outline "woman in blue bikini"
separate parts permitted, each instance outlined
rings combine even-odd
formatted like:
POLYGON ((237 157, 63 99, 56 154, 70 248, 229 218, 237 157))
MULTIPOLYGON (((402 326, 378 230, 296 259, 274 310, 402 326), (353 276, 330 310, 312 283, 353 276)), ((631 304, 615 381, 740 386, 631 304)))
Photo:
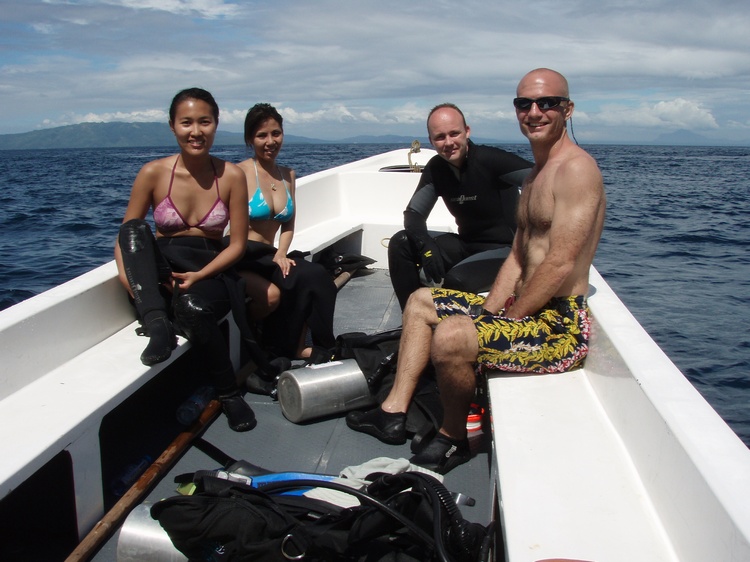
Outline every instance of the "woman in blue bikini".
POLYGON ((330 351, 334 346, 333 321, 336 293, 336 287, 329 273, 318 264, 288 257, 294 234, 295 210, 295 170, 277 165, 276 159, 283 144, 283 118, 273 106, 261 102, 248 111, 245 122, 245 143, 253 149, 254 157, 239 163, 247 178, 249 201, 249 223, 247 252, 237 268, 245 279, 247 293, 251 300, 249 307, 250 317, 256 320, 263 319, 263 341, 271 352, 282 357, 308 359, 311 363, 330 360, 330 351), (305 344, 308 328, 312 339, 312 347, 305 344), (274 244, 278 232, 278 247, 274 244))

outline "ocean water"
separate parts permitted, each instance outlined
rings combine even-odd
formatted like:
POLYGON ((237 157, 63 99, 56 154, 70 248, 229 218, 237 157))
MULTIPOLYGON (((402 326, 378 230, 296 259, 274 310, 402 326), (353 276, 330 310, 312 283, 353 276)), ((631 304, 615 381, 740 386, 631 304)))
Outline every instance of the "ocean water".
MULTIPOLYGON (((746 223, 750 213, 750 147, 688 147, 595 145, 585 147, 597 160, 603 173, 608 200, 607 221, 594 264, 641 324, 749 447, 750 439, 750 230, 746 223)), ((171 148, 0 151, 0 310, 70 279, 111 259, 115 237, 127 203, 131 184, 142 163, 176 152, 171 148)), ((300 176, 399 147, 373 144, 319 145, 290 145, 284 147, 280 162, 296 169, 300 176)), ((243 146, 215 147, 214 155, 236 162, 248 156, 243 146)), ((520 144, 502 146, 530 159, 528 146, 520 144)))

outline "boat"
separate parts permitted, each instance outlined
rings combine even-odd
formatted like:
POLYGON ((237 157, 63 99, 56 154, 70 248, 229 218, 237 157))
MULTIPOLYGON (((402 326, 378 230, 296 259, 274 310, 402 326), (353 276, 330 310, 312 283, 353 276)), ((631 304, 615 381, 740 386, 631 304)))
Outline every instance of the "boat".
MULTIPOLYGON (((135 557, 122 546, 156 539, 126 538, 137 518, 155 501, 175 494, 174 475, 225 465, 228 460, 242 460, 269 470, 330 474, 375 458, 409 458, 409 445, 390 446, 346 428, 343 413, 298 423, 291 423, 271 396, 245 395, 258 417, 258 425, 251 433, 231 433, 215 407, 187 429, 176 422, 174 411, 201 382, 187 343, 182 339, 171 360, 150 368, 139 364, 143 341, 135 335, 135 316, 118 281, 114 261, 109 263, 0 312, 0 459, 0 524, 5 538, 0 543, 0 558, 11 560, 148 560, 143 550, 135 557), (126 493, 112 486, 135 465, 144 473, 126 493)), ((447 489, 474 498, 474 506, 461 506, 465 518, 482 524, 497 523, 494 559, 514 562, 557 559, 611 561, 750 561, 750 451, 656 344, 592 266, 589 301, 593 319, 590 353, 583 369, 556 375, 489 375, 483 396, 487 406, 473 459, 444 476, 447 489)), ((312 260, 328 250, 370 257, 375 263, 340 281, 334 331, 374 333, 399 327, 402 318, 387 275, 387 241, 401 226, 402 212, 417 183, 421 166, 436 153, 413 145, 312 174, 298 180, 298 211, 294 248, 309 252, 312 260)), ((225 322, 232 358, 240 374, 249 361, 239 348, 236 326, 225 322)), ((452 231, 456 223, 439 202, 427 223, 430 229, 452 231)), ((153 552, 170 548, 160 542, 153 552)))

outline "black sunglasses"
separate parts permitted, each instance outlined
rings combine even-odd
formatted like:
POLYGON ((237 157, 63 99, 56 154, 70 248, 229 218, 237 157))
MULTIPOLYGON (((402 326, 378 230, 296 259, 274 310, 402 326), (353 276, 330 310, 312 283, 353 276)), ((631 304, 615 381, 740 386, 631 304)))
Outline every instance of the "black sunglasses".
POLYGON ((535 102, 540 110, 543 111, 558 107, 563 102, 571 101, 568 97, 554 96, 547 96, 536 99, 518 97, 513 99, 513 104, 516 108, 524 111, 529 110, 535 102))

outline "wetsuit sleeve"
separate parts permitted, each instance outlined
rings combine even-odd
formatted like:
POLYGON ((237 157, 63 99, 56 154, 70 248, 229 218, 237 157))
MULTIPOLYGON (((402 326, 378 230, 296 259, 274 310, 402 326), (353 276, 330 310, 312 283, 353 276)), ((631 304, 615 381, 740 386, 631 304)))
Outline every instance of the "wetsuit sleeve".
POLYGON ((404 226, 407 231, 415 229, 426 231, 426 221, 430 214, 438 198, 435 192, 434 186, 430 183, 417 189, 404 212, 404 226))
POLYGON ((404 226, 407 231, 417 232, 427 234, 426 221, 435 205, 438 199, 438 196, 430 174, 429 167, 426 167, 423 172, 418 185, 404 212, 404 226))
POLYGON ((481 153, 485 158, 485 162, 490 165, 496 175, 500 188, 506 188, 510 186, 521 187, 523 182, 530 172, 533 166, 533 163, 511 152, 497 148, 492 151, 486 151, 481 153))
POLYGON ((426 217, 409 209, 404 212, 404 227, 407 232, 416 232, 427 234, 426 217))
POLYGON ((427 280, 433 282, 441 284, 445 275, 445 270, 439 247, 429 234, 427 228, 426 221, 438 198, 436 190, 427 166, 423 172, 416 190, 404 211, 404 225, 407 236, 415 246, 420 255, 419 262, 427 280))

